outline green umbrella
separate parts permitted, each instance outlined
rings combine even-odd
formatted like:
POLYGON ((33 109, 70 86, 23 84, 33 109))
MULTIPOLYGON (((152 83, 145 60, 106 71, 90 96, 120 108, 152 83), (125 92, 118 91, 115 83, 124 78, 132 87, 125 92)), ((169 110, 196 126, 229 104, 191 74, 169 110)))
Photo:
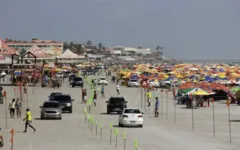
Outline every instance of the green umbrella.
POLYGON ((240 91, 240 87, 237 86, 237 87, 232 88, 230 91, 232 92, 236 92, 240 91))
POLYGON ((181 89, 180 92, 185 94, 189 92, 195 88, 187 88, 185 89, 181 89))

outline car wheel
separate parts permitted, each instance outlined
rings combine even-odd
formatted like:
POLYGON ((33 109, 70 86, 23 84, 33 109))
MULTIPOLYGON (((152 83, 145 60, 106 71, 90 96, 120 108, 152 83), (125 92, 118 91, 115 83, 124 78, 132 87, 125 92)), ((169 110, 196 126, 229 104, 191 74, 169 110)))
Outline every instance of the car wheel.
POLYGON ((143 128, 143 125, 138 126, 141 128, 143 128))
POLYGON ((72 85, 72 88, 74 88, 74 85, 72 85))
POLYGON ((71 110, 70 108, 69 113, 72 113, 72 109, 71 110))
POLYGON ((42 120, 45 118, 42 116, 39 118, 42 120))
POLYGON ((59 120, 62 120, 62 117, 60 117, 59 120))
POLYGON ((111 113, 110 110, 107 110, 107 114, 110 114, 111 113))
POLYGON ((122 125, 119 121, 119 125, 117 126, 122 127, 122 125))

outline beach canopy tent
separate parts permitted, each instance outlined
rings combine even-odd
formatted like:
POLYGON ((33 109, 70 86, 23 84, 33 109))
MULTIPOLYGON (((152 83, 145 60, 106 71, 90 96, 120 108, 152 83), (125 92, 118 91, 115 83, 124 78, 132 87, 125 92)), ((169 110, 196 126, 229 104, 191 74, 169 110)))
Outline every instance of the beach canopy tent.
POLYGON ((78 55, 72 52, 72 51, 68 49, 64 51, 63 54, 62 54, 57 58, 84 58, 86 57, 82 55, 78 55))

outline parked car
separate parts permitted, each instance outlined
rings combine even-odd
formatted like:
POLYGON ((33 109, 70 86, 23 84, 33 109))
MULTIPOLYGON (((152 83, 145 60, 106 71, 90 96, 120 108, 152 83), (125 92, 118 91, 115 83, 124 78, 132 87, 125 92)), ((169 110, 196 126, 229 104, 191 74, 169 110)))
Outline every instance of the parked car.
POLYGON ((127 107, 126 103, 128 102, 122 97, 110 97, 108 101, 106 101, 107 105, 107 114, 110 114, 112 112, 116 112, 121 113, 123 109, 127 107))
POLYGON ((160 88, 160 84, 159 81, 155 80, 149 80, 147 81, 150 87, 160 88))
POLYGON ((98 85, 107 85, 108 83, 107 79, 105 78, 107 77, 102 77, 98 79, 98 85))
POLYGON ((61 72, 57 72, 56 75, 57 78, 63 78, 63 73, 61 72))
POLYGON ((129 86, 127 87, 139 87, 140 85, 139 81, 135 79, 131 79, 132 80, 129 80, 127 85, 129 86))
POLYGON ((54 98, 54 96, 62 94, 63 93, 57 92, 52 92, 49 97, 49 100, 53 100, 54 98))
POLYGON ((72 113, 73 108, 72 104, 73 105, 74 98, 73 100, 70 95, 66 94, 61 94, 59 95, 55 95, 51 101, 55 101, 59 102, 61 107, 62 107, 62 111, 69 111, 67 112, 72 113))
POLYGON ((71 82, 72 87, 79 86, 83 87, 84 85, 84 83, 82 77, 77 77, 73 78, 72 84, 71 82))
POLYGON ((41 107, 40 105, 41 110, 41 114, 40 118, 43 119, 49 118, 54 119, 62 119, 62 110, 60 105, 59 102, 53 101, 46 101, 46 103, 45 101, 41 107))
POLYGON ((143 126, 143 113, 137 108, 125 108, 122 112, 122 113, 119 117, 119 125, 120 127, 125 126, 138 126, 142 128, 143 126))

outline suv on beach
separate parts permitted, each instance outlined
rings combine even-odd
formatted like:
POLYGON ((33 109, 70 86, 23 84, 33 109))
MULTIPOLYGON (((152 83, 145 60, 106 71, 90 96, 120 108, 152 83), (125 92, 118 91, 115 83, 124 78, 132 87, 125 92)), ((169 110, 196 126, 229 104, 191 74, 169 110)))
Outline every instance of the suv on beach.
POLYGON ((57 92, 52 92, 49 97, 49 101, 54 99, 54 96, 62 94, 63 93, 57 92))
POLYGON ((49 101, 55 101, 59 102, 61 107, 62 107, 62 111, 69 111, 67 112, 72 113, 72 101, 73 103, 74 99, 72 99, 70 95, 66 94, 62 94, 58 95, 55 95, 52 100, 49 101))
POLYGON ((110 97, 108 101, 106 101, 107 105, 107 114, 110 114, 112 112, 116 112, 121 113, 125 107, 126 108, 127 108, 127 104, 126 106, 127 101, 124 101, 126 100, 122 97, 110 97))
POLYGON ((72 84, 71 82, 72 87, 79 86, 83 87, 84 86, 83 79, 82 77, 77 77, 73 78, 72 84))

